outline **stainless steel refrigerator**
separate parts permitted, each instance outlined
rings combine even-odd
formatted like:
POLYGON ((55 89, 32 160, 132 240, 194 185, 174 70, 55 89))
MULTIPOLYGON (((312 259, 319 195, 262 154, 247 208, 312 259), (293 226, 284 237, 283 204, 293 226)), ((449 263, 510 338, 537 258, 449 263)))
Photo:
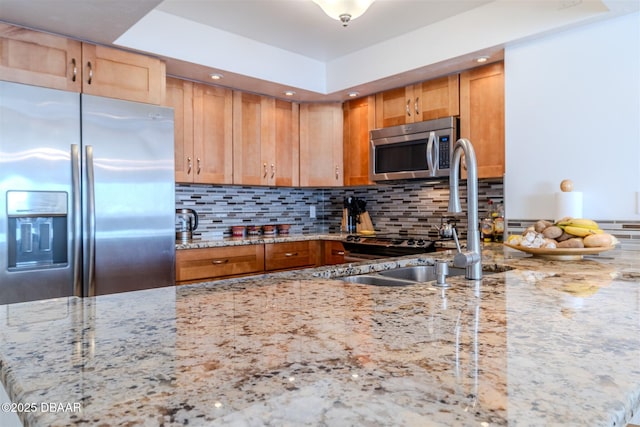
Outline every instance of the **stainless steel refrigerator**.
POLYGON ((175 220, 173 110, 168 108, 0 81, 0 304, 68 296, 88 296, 175 285, 175 220))

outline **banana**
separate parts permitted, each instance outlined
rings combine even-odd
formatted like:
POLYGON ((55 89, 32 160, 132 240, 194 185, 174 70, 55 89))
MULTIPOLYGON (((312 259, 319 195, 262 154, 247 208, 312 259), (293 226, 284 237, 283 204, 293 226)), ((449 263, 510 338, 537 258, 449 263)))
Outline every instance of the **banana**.
POLYGON ((570 226, 583 228, 588 229, 599 229, 599 225, 594 221, 589 219, 577 218, 563 218, 562 220, 558 221, 556 225, 561 226, 570 226))
POLYGON ((575 218, 571 220, 570 220, 568 225, 571 226, 578 227, 595 230, 599 229, 599 225, 594 221, 593 220, 580 218, 576 219, 575 218))
POLYGON ((604 233, 602 232, 604 231, 598 228, 594 229, 585 228, 571 225, 567 225, 563 227, 563 228, 566 233, 576 236, 581 237, 590 236, 588 235, 604 233))

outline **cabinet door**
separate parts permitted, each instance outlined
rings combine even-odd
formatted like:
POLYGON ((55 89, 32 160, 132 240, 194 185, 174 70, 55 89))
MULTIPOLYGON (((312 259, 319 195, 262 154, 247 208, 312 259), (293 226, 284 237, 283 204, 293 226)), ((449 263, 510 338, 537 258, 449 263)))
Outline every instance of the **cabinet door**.
POLYGON ((233 98, 233 180, 234 184, 247 185, 273 185, 275 181, 275 99, 252 94, 234 91, 233 98))
POLYGON ((323 241, 323 265, 332 265, 345 263, 344 262, 345 251, 342 242, 336 241, 323 241))
POLYGON ((265 244, 265 270, 270 271, 297 268, 308 267, 317 265, 321 255, 318 241, 303 241, 299 242, 292 242, 265 244))
POLYGON ((275 186, 299 186, 299 181, 300 156, 299 135, 299 104, 280 100, 275 100, 275 186))
POLYGON ((82 48, 80 42, 61 37, 29 30, 22 28, 0 23, 0 80, 10 81, 76 92, 80 92, 82 84, 81 72, 82 66, 82 48))
POLYGON ((212 248, 176 250, 176 282, 186 282, 259 273, 264 271, 264 244, 252 245, 232 246, 212 248))
POLYGON ((430 120, 445 117, 459 115, 459 76, 456 74, 423 82, 415 85, 413 89, 414 101, 413 105, 414 109, 414 118, 418 121, 430 120))
POLYGON ((375 99, 375 124, 376 128, 388 127, 414 122, 413 87, 409 87, 403 87, 390 90, 376 94, 375 99))
POLYGON ((347 102, 343 105, 344 121, 343 141, 344 147, 343 153, 344 161, 344 186, 366 185, 373 184, 369 179, 369 165, 370 161, 369 154, 370 141, 369 132, 374 128, 375 114, 375 96, 367 97, 347 102))
POLYGON ((343 142, 342 138, 343 126, 343 116, 341 104, 328 103, 326 104, 301 104, 300 109, 300 185, 310 187, 343 186, 343 142))
POLYGON ((175 178, 176 182, 193 182, 194 173, 193 132, 193 83, 173 78, 167 78, 166 85, 166 94, 165 105, 174 108, 174 135, 175 157, 175 178))
POLYGON ((460 136, 469 139, 473 145, 476 153, 479 178, 503 177, 505 168, 504 97, 504 71, 503 62, 499 62, 460 73, 460 136))
POLYGON ((165 64, 159 59, 111 48, 82 43, 83 70, 82 93, 159 105, 163 103, 165 94, 165 64))
POLYGON ((193 182, 216 184, 233 184, 233 178, 232 174, 233 168, 232 111, 232 91, 228 89, 201 84, 194 84, 193 114, 194 138, 193 148, 195 160, 194 167, 195 173, 193 182))

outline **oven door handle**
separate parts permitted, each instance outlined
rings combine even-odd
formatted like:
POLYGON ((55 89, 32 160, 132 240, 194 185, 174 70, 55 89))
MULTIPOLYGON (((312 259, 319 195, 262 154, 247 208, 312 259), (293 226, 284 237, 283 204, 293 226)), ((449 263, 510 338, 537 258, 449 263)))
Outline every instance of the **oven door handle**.
POLYGON ((429 170, 430 177, 436 177, 436 166, 439 162, 438 157, 438 153, 436 141, 436 136, 434 131, 430 131, 429 136, 426 152, 426 158, 429 170))

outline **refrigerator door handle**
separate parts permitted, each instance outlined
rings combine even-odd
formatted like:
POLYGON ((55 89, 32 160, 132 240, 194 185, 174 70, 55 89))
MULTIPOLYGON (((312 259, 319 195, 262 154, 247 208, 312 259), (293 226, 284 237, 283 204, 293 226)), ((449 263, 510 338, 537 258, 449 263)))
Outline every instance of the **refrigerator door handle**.
POLYGON ((72 187, 71 191, 72 207, 71 211, 72 219, 72 247, 73 291, 75 296, 83 296, 82 281, 82 270, 81 266, 82 244, 82 236, 81 232, 82 228, 81 211, 82 211, 81 198, 80 154, 79 144, 71 144, 71 169, 72 187))
POLYGON ((94 163, 93 148, 90 144, 85 147, 86 161, 86 204, 87 226, 86 230, 87 236, 87 245, 86 258, 84 263, 85 267, 85 289, 84 296, 95 296, 96 292, 95 279, 95 251, 96 247, 95 232, 96 228, 95 219, 95 192, 94 163))

